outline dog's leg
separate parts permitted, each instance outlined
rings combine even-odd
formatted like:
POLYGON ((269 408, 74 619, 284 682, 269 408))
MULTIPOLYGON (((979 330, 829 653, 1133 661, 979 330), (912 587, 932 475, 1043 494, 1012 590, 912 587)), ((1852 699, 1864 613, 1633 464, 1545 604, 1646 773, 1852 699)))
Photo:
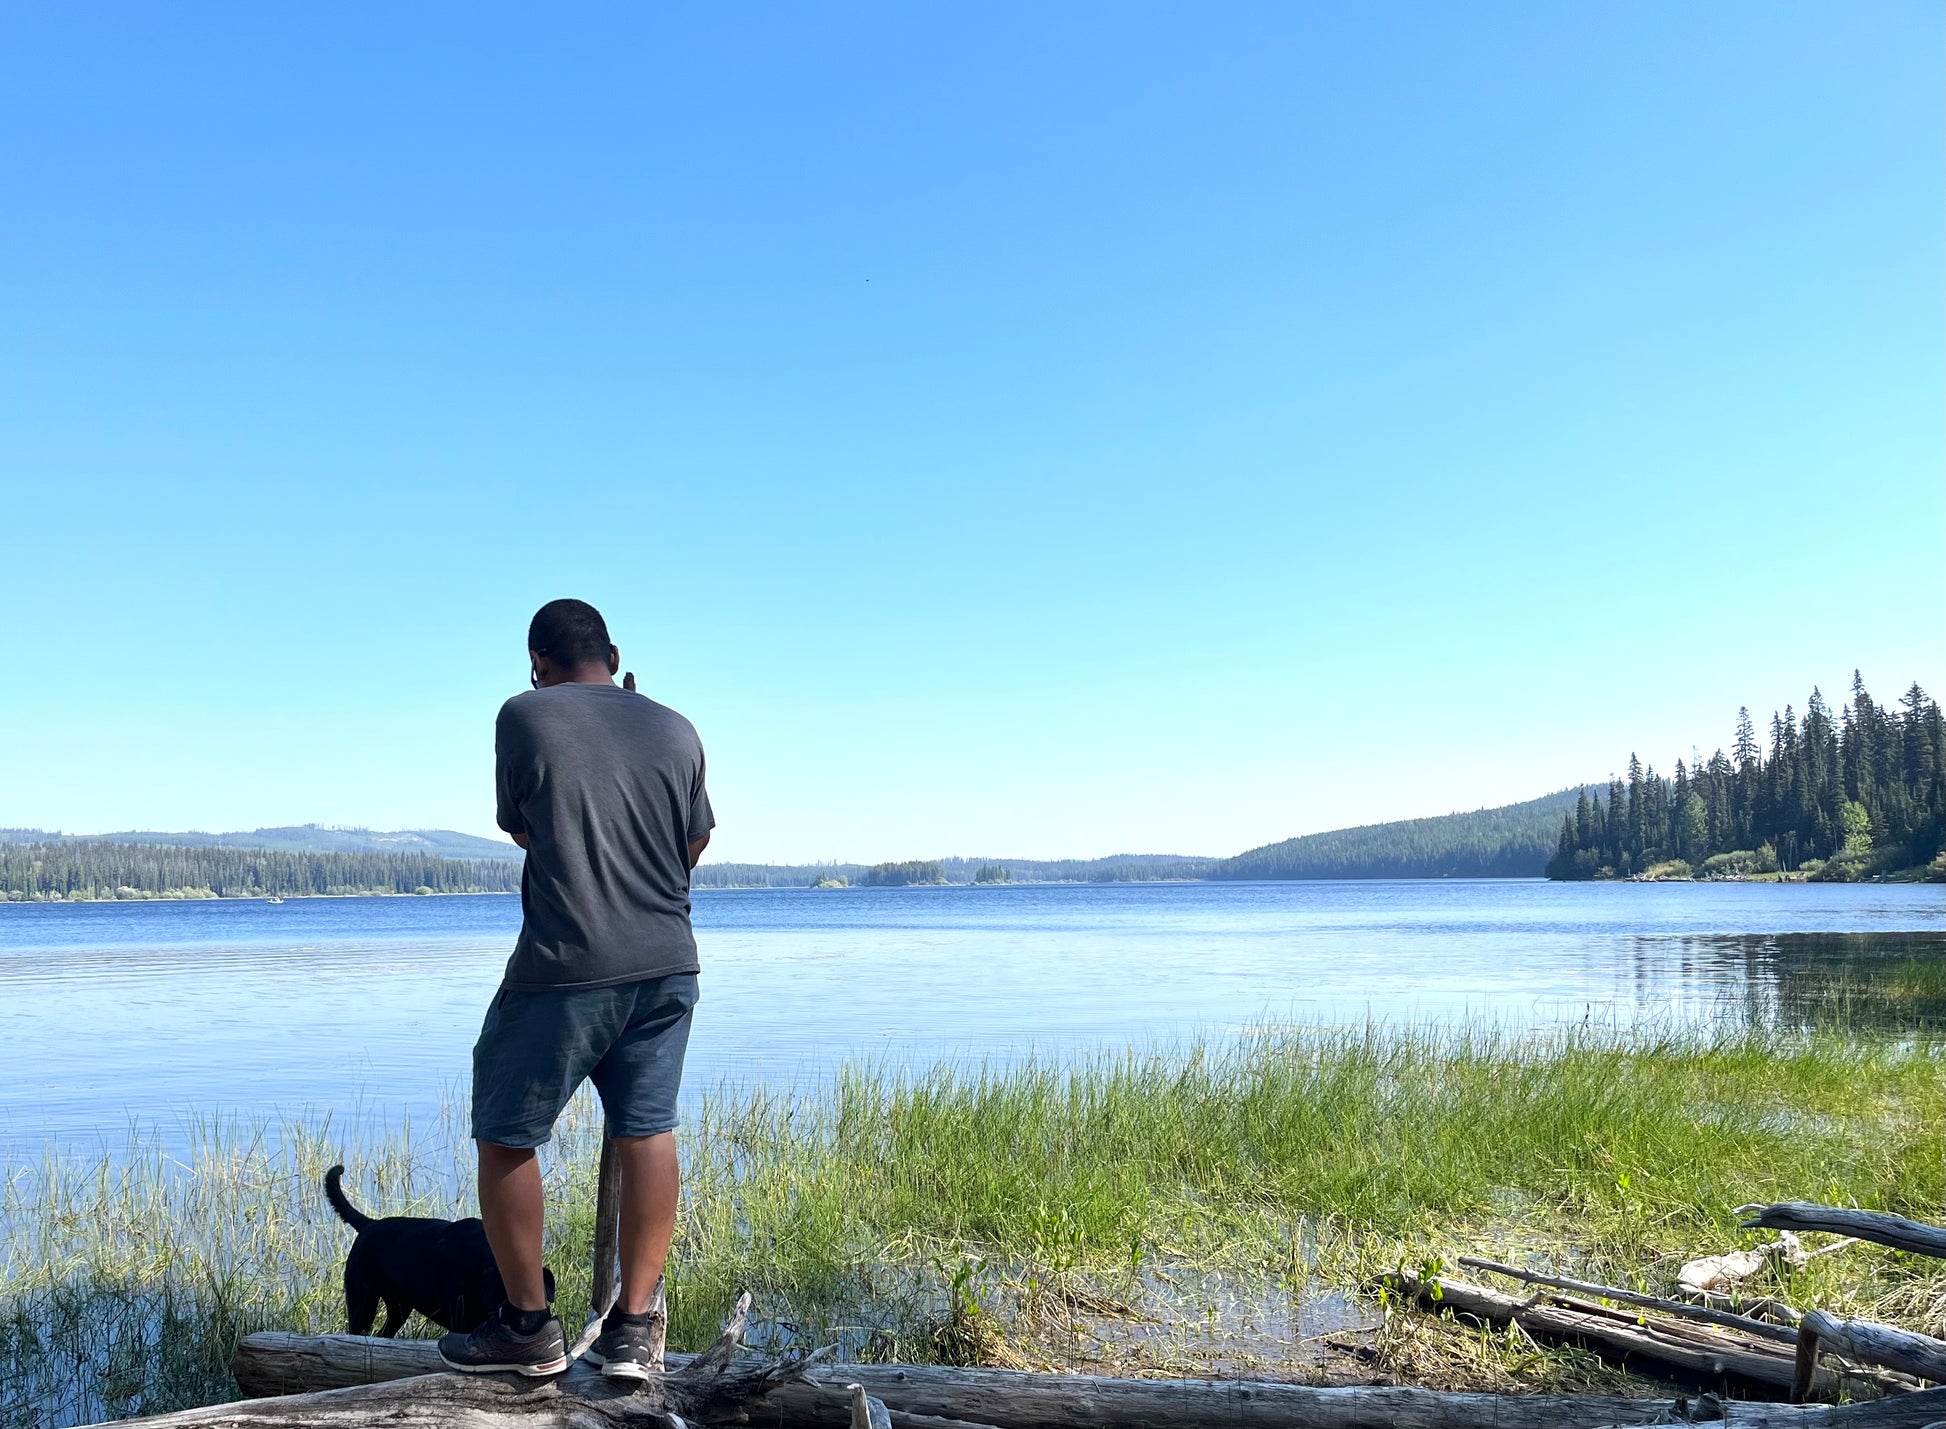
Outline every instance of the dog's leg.
POLYGON ((378 1292, 354 1261, 348 1261, 345 1269, 344 1284, 347 1312, 347 1333, 354 1335, 368 1335, 377 1315, 380 1297, 378 1292))
POLYGON ((378 1336, 384 1338, 395 1338, 410 1314, 410 1306, 401 1301, 405 1308, 395 1308, 392 1299, 388 1297, 385 1302, 387 1311, 384 1325, 379 1329, 378 1336))

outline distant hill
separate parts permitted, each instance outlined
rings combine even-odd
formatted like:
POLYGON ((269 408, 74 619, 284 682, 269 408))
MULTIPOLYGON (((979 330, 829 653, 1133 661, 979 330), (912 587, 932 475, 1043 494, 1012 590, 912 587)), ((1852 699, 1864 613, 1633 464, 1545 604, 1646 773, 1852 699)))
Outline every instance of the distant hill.
POLYGON ((1559 840, 1563 815, 1572 811, 1581 792, 1578 786, 1520 803, 1468 812, 1349 828, 1297 837, 1248 851, 1213 865, 1205 877, 1230 880, 1540 877, 1559 840))
POLYGON ((129 831, 90 835, 70 835, 23 829, 0 830, 0 843, 104 842, 125 845, 153 845, 190 848, 205 847, 319 853, 421 854, 447 858, 521 860, 522 852, 508 840, 484 838, 448 830, 375 831, 363 828, 337 828, 308 824, 224 833, 129 831))
MULTIPOLYGON (((996 857, 948 857, 935 860, 948 884, 972 884, 982 866, 1003 866, 1013 882, 1139 882, 1210 879, 1239 880, 1489 877, 1540 877, 1558 844, 1563 815, 1574 811, 1578 787, 1509 806, 1330 831, 1288 839, 1225 859, 1167 854, 1122 854, 1093 859, 1049 860, 996 857)), ((324 827, 315 824, 228 833, 131 832, 85 836, 51 834, 36 830, 0 829, 0 844, 89 842, 305 853, 415 855, 468 860, 521 860, 521 852, 513 843, 445 830, 380 831, 324 827)), ((796 865, 706 862, 694 872, 696 887, 807 887, 822 878, 837 878, 855 886, 867 880, 868 866, 851 862, 796 865)))
MULTIPOLYGON (((1006 867, 1012 882, 1131 882, 1199 879, 1218 861, 1210 858, 1173 855, 1123 855, 1086 860, 1050 860, 950 857, 936 860, 948 884, 972 884, 980 868, 993 865, 1006 867)), ((854 886, 864 882, 870 867, 857 863, 789 864, 703 863, 695 871, 692 882, 698 887, 804 887, 822 878, 839 878, 854 886)))

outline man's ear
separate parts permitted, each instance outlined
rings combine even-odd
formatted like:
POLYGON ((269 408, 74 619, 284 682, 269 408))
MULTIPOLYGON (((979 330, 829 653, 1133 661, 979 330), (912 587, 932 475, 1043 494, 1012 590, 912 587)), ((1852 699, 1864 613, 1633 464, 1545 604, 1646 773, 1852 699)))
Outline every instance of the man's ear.
POLYGON ((620 672, 620 660, 618 647, 612 644, 609 648, 608 659, 608 672, 611 677, 620 672))

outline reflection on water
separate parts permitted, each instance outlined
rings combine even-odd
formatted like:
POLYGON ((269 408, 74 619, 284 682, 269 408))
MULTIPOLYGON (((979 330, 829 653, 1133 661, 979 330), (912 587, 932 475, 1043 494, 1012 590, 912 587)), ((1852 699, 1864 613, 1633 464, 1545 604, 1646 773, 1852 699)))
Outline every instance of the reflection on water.
POLYGON ((1801 1030, 1837 1026, 1877 1032, 1907 1032, 1946 1028, 1946 937, 1938 933, 1796 933, 1792 934, 1718 935, 1705 939, 1704 958, 1741 960, 1740 998, 1734 1010, 1743 1022, 1801 1030))
MULTIPOLYGON (((1503 1024, 1745 1019, 1797 1027, 1837 1019, 1872 1027, 1939 1026, 1946 1017, 1946 898, 1938 887, 1874 885, 1551 885, 1535 882, 999 886, 995 888, 706 891, 696 899, 705 978, 688 1083, 804 1080, 857 1055, 899 1063, 1164 1042, 1266 1020, 1310 1024, 1489 1017, 1503 1024)), ((514 897, 0 907, 0 1147, 120 1145, 132 1121, 170 1133, 188 1116, 280 1114, 426 1126, 465 1088, 471 1044, 519 922, 514 897)))

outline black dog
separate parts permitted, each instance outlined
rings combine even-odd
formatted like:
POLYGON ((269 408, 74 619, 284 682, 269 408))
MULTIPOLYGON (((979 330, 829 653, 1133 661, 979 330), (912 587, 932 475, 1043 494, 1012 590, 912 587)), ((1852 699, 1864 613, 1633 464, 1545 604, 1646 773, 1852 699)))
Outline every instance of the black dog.
MULTIPOLYGON (((353 1206, 341 1188, 342 1165, 329 1168, 324 1177, 325 1194, 336 1212, 357 1234, 346 1260, 344 1282, 349 1334, 369 1334, 382 1299, 387 1315, 378 1335, 393 1338, 414 1310, 449 1330, 471 1331, 499 1308, 507 1297, 480 1218, 453 1220, 413 1217, 370 1218, 353 1206)), ((551 1271, 544 1271, 546 1295, 551 1303, 556 1289, 551 1271)))

